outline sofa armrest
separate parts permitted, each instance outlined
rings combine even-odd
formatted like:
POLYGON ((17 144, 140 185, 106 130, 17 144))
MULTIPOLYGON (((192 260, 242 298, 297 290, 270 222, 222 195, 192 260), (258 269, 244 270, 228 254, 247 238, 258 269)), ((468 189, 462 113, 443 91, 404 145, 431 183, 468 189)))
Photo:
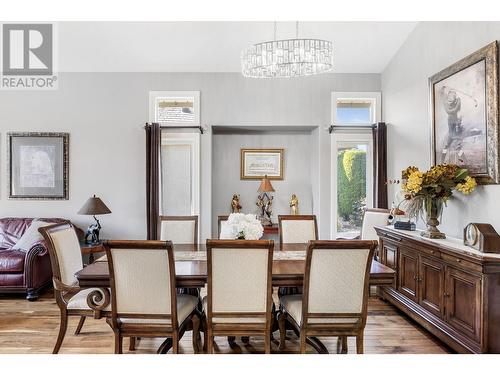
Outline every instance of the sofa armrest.
POLYGON ((48 250, 46 244, 44 240, 39 240, 33 244, 27 252, 27 257, 40 256, 44 256, 44 255, 48 254, 48 250))
POLYGON ((50 259, 45 241, 41 240, 31 246, 29 250, 26 252, 24 270, 24 276, 25 284, 29 294, 37 290, 41 287, 49 284, 52 276, 52 272, 50 259))

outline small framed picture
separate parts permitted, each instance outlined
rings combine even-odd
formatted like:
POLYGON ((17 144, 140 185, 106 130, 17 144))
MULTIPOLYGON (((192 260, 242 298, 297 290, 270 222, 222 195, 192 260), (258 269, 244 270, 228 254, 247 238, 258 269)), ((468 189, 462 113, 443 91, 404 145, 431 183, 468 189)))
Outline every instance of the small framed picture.
POLYGON ((7 133, 8 172, 9 182, 8 188, 9 198, 24 199, 53 200, 68 200, 69 133, 35 133, 29 132, 27 133, 7 133))
POLYGON ((150 121, 166 126, 200 126, 200 91, 150 91, 150 121))
POLYGON ((241 149, 240 156, 240 179, 259 180, 266 176, 270 179, 279 180, 283 180, 283 159, 284 149, 241 149))

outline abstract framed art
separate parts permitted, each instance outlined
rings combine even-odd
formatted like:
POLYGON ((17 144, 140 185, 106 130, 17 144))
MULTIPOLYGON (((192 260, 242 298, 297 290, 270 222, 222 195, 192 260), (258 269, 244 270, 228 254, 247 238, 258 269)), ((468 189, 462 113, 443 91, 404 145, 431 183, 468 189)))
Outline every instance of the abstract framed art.
POLYGON ((468 169, 471 176, 475 177, 480 184, 500 184, 499 168, 498 93, 498 59, 497 42, 495 41, 459 61, 429 78, 430 94, 431 126, 431 156, 432 164, 456 164, 468 169))
POLYGON ((9 198, 18 199, 47 200, 69 200, 68 192, 69 170, 69 133, 48 133, 24 132, 22 133, 7 133, 8 188, 9 198))

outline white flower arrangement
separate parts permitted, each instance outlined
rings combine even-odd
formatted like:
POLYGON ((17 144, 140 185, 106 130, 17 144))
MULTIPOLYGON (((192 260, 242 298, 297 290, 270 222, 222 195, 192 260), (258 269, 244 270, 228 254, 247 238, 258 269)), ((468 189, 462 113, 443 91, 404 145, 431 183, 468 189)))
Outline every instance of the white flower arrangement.
POLYGON ((251 214, 233 213, 229 215, 227 222, 222 224, 220 236, 221 239, 234 239, 257 240, 261 238, 263 234, 263 227, 260 221, 256 217, 256 215, 251 214))

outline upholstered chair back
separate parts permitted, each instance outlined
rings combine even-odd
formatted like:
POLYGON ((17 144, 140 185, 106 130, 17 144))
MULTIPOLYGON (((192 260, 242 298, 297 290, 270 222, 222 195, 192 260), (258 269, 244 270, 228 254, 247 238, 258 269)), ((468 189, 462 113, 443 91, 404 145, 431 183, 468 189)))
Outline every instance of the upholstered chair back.
MULTIPOLYGON (((308 303, 304 303, 307 309, 307 314, 319 314, 326 318, 327 313, 333 316, 338 314, 343 315, 348 319, 350 315, 357 317, 365 311, 368 296, 369 274, 374 250, 376 246, 376 241, 312 241, 308 249, 306 263, 305 289, 304 293, 308 303)), ((318 317, 314 318, 308 315, 308 323, 328 322, 318 317)))
POLYGON ((198 216, 160 216, 160 240, 168 240, 175 244, 190 244, 197 243, 198 235, 198 216))
POLYGON ((312 240, 317 240, 317 227, 315 215, 280 215, 279 219, 280 243, 306 243, 312 240))
POLYGON ((127 316, 136 314, 145 315, 170 315, 172 311, 173 299, 175 299, 175 270, 172 251, 172 244, 168 241, 107 241, 105 244, 110 270, 112 298, 112 308, 113 314, 127 316))
POLYGON ((223 227, 226 223, 228 219, 228 215, 221 215, 219 216, 218 217, 218 238, 220 239, 221 232, 223 227))
POLYGON ((378 236, 374 228, 374 227, 378 226, 382 227, 388 225, 388 222, 390 211, 385 209, 366 209, 364 215, 363 222, 361 232, 361 240, 378 240, 378 236))
POLYGON ((208 297, 212 302, 211 308, 213 313, 266 313, 270 304, 272 282, 271 278, 272 270, 272 254, 274 245, 273 241, 207 240, 208 278, 208 297))
POLYGON ((73 285, 78 283, 75 273, 83 268, 83 264, 81 250, 78 238, 73 225, 65 223, 63 224, 57 224, 50 226, 39 228, 39 231, 43 236, 47 243, 51 259, 53 274, 57 277, 58 273, 61 282, 67 285, 73 285))

